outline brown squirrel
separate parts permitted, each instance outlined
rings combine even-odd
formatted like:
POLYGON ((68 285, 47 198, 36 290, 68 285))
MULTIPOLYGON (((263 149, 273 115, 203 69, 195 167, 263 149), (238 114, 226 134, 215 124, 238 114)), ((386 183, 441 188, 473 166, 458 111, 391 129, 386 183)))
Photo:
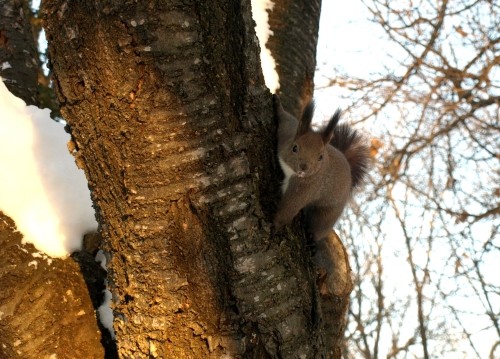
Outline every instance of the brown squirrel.
POLYGON ((355 187, 359 186, 367 173, 370 156, 368 147, 359 133, 346 124, 338 125, 341 115, 341 111, 337 110, 326 126, 316 133, 311 127, 311 123, 314 112, 314 102, 312 101, 306 106, 299 121, 293 116, 284 110, 278 96, 274 94, 274 108, 278 121, 278 159, 285 176, 282 185, 282 196, 273 223, 275 232, 290 223, 300 210, 304 209, 305 218, 308 231, 316 242, 327 237, 336 221, 340 216, 355 187))

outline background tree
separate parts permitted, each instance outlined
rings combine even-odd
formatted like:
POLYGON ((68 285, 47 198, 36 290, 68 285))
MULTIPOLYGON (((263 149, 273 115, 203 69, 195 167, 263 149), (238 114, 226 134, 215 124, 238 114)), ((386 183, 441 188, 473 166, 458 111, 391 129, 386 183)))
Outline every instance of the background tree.
POLYGON ((38 99, 38 75, 41 70, 41 63, 37 49, 34 30, 30 22, 34 17, 28 1, 20 0, 5 0, 1 2, 0 11, 0 61, 1 59, 0 73, 10 91, 17 96, 24 99, 28 105, 37 105, 40 103, 38 99))
POLYGON ((374 20, 385 31, 388 55, 384 70, 365 78, 357 78, 349 73, 335 77, 330 84, 342 87, 346 96, 353 103, 348 113, 354 122, 363 122, 379 139, 373 142, 378 164, 365 197, 342 225, 345 238, 353 239, 347 247, 352 251, 352 263, 356 278, 348 337, 349 345, 345 357, 387 358, 414 357, 498 357, 499 329, 499 284, 495 269, 499 246, 499 176, 498 153, 500 91, 499 4, 491 1, 364 1, 374 20), (368 240, 362 243, 356 240, 364 235, 368 240))
POLYGON ((38 51, 38 38, 42 29, 41 20, 33 11, 29 0, 3 0, 0 4, 0 73, 6 85, 13 94, 21 98, 29 105, 35 105, 41 108, 50 108, 55 116, 59 115, 53 91, 49 85, 49 77, 44 72, 41 59, 44 55, 38 51))

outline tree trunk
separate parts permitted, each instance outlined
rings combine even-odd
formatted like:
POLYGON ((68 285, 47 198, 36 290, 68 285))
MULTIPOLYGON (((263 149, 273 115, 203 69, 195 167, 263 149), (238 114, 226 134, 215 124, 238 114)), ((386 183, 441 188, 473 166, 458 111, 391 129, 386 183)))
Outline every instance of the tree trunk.
POLYGON ((298 117, 302 109, 313 98, 314 82, 314 76, 316 64, 316 53, 321 5, 321 0, 298 1, 294 0, 276 0, 272 10, 269 15, 269 22, 273 35, 269 38, 268 46, 276 60, 277 70, 280 80, 280 93, 283 104, 287 111, 298 117))
POLYGON ((78 265, 72 260, 52 259, 39 252, 30 244, 22 244, 20 235, 11 219, 0 212, 0 358, 18 359, 59 358, 104 358, 104 351, 101 343, 101 334, 98 328, 94 310, 86 285, 80 273, 78 265))
POLYGON ((124 358, 158 357, 163 358, 245 357, 258 358, 325 357, 328 351, 315 282, 316 276, 300 227, 276 237, 270 237, 270 224, 279 196, 279 172, 275 158, 275 133, 270 96, 263 84, 249 2, 163 1, 128 3, 116 0, 90 2, 47 0, 44 5, 51 63, 62 114, 68 122, 76 150, 76 160, 85 170, 96 207, 106 250, 109 255, 109 279, 113 296, 118 352, 124 358))
POLYGON ((38 72, 41 67, 37 49, 31 25, 32 13, 27 0, 2 0, 0 3, 0 74, 9 90, 16 96, 21 98, 29 105, 38 105, 38 72))

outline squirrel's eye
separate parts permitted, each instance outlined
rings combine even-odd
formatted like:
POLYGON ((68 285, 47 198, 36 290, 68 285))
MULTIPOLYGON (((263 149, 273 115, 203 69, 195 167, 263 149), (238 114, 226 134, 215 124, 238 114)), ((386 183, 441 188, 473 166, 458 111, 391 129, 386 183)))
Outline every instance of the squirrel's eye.
POLYGON ((318 159, 318 161, 321 161, 323 158, 323 154, 321 154, 318 159))
POLYGON ((298 145, 295 145, 292 147, 292 151, 295 153, 299 152, 298 151, 298 145))

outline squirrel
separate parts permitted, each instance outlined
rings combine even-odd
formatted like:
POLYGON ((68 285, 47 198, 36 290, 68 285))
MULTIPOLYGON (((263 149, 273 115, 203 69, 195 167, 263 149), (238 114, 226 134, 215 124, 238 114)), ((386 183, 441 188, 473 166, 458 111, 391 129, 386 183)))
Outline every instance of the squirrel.
POLYGON ((304 210, 306 224, 306 228, 316 243, 328 236, 340 216, 354 189, 362 183, 367 173, 370 159, 369 148, 365 143, 363 136, 346 124, 338 124, 341 116, 341 111, 337 110, 326 125, 319 131, 314 131, 311 127, 311 123, 314 112, 314 100, 305 107, 299 120, 283 109, 278 95, 273 95, 275 113, 278 120, 278 159, 285 176, 281 187, 282 197, 273 221, 274 230, 278 231, 293 220, 300 210, 304 210))

